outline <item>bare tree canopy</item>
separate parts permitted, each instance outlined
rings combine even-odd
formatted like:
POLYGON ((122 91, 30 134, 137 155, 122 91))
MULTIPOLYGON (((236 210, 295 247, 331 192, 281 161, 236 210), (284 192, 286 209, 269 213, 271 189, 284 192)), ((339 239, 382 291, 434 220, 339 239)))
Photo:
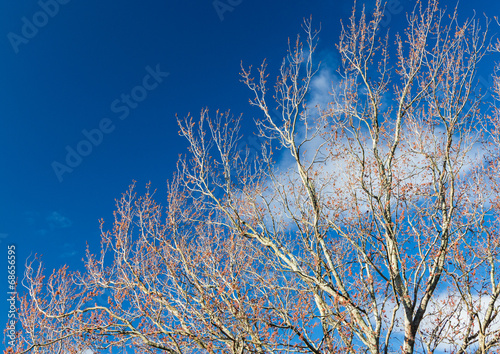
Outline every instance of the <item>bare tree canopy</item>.
POLYGON ((19 308, 20 328, 13 347, 3 353, 103 353, 112 348, 137 353, 432 353, 446 350, 455 353, 490 353, 500 351, 500 224, 500 111, 495 104, 500 96, 500 79, 494 75, 494 97, 487 102, 477 84, 478 64, 486 54, 500 50, 488 32, 489 20, 474 17, 461 21, 456 9, 441 9, 435 0, 418 4, 408 13, 405 33, 392 34, 380 27, 384 6, 378 1, 373 13, 355 12, 343 25, 337 47, 341 62, 333 82, 319 101, 310 92, 323 67, 314 60, 318 34, 309 19, 304 22, 305 39, 291 44, 273 88, 269 86, 265 62, 256 71, 242 65, 241 80, 248 87, 261 118, 256 122, 261 144, 256 154, 241 148, 240 119, 227 112, 202 111, 200 117, 179 119, 180 132, 189 142, 189 153, 179 160, 177 173, 168 185, 168 200, 162 207, 156 204, 148 187, 144 195, 136 196, 133 185, 118 202, 113 229, 102 226, 102 253, 95 256, 89 252, 82 274, 63 268, 46 277, 37 258, 28 262, 23 282, 28 291, 19 308))

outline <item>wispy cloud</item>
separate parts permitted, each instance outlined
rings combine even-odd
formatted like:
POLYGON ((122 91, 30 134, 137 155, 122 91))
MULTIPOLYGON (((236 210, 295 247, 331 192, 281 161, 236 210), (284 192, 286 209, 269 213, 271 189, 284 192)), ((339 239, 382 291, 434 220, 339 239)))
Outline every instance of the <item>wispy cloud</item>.
POLYGON ((43 214, 37 211, 28 211, 24 213, 25 219, 26 224, 33 228, 35 233, 40 236, 45 237, 53 231, 66 228, 71 227, 73 223, 72 220, 57 211, 52 211, 46 214, 44 218, 43 214))
POLYGON ((65 243, 62 248, 63 248, 62 252, 59 256, 59 258, 69 258, 74 256, 78 253, 77 252, 75 249, 75 245, 71 243, 65 243))
POLYGON ((60 212, 53 211, 46 217, 46 221, 49 225, 51 229, 66 228, 71 226, 72 225, 72 221, 68 218, 59 213, 60 212))

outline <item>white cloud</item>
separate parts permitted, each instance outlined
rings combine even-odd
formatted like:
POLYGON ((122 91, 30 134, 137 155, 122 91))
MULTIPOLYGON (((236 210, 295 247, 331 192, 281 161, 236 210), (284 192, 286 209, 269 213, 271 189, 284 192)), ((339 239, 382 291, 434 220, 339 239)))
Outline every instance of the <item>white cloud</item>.
MULTIPOLYGON (((358 207, 362 212, 368 209, 368 200, 362 200, 364 193, 360 189, 361 168, 353 153, 361 157, 361 149, 355 145, 349 149, 347 139, 355 137, 353 135, 332 141, 332 146, 326 147, 324 137, 314 137, 300 148, 303 153, 301 162, 306 166, 316 160, 310 172, 317 174, 314 181, 321 181, 321 185, 317 187, 322 189, 324 195, 335 193, 338 199, 353 200, 354 192, 360 198, 358 207), (316 162, 323 158, 322 163, 316 162), (332 152, 338 155, 333 157, 332 152)), ((446 144, 446 135, 443 127, 428 125, 424 117, 406 118, 403 124, 401 140, 393 162, 394 174, 399 179, 400 189, 411 195, 411 190, 417 191, 432 183, 432 176, 429 156, 440 156, 446 144), (412 144, 418 144, 417 152, 411 152, 412 144)), ((296 136, 298 144, 306 137, 311 137, 317 125, 316 120, 323 111, 341 109, 342 101, 340 97, 335 104, 336 92, 343 92, 339 78, 335 73, 335 60, 328 60, 328 65, 323 64, 321 69, 311 81, 308 99, 309 132, 303 124, 298 127, 296 136)), ((455 146, 462 139, 460 147, 452 152, 454 172, 460 175, 461 182, 465 182, 474 170, 484 162, 485 151, 481 144, 477 142, 478 137, 475 131, 458 133, 453 137, 455 146)), ((365 162, 373 167, 371 171, 365 171, 364 180, 376 194, 381 185, 374 167, 375 163, 371 137, 366 126, 362 125, 358 132, 363 140, 365 162)), ((278 179, 284 184, 299 186, 301 182, 297 170, 296 162, 287 151, 282 150, 277 165, 278 179)), ((389 153, 390 138, 382 137, 377 150, 384 160, 389 153)), ((385 97, 383 110, 388 110, 390 101, 385 97)), ((335 125, 334 119, 330 118, 329 124, 335 125)), ((292 213, 299 211, 292 207, 292 213)), ((270 180, 267 185, 272 188, 270 180)), ((388 123, 385 129, 390 128, 388 123)), ((332 136, 336 133, 331 131, 332 136)))

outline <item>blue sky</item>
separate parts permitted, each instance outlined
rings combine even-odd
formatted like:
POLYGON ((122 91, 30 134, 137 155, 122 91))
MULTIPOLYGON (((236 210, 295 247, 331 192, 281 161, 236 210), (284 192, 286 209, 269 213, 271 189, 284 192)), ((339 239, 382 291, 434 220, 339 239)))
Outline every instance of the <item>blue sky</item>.
MULTIPOLYGON (((179 136, 175 114, 184 117, 189 112, 196 116, 202 108, 230 110, 237 115, 243 112, 243 124, 249 131, 258 112, 247 104, 251 94, 239 80, 240 64, 257 66, 267 57, 272 80, 286 50, 288 38, 295 38, 304 17, 313 16, 314 23, 321 25, 319 56, 331 64, 336 62, 334 44, 339 37, 340 20, 349 18, 352 1, 307 0, 225 0, 215 1, 175 0, 123 1, 119 2, 62 0, 21 1, 5 0, 0 5, 0 55, 1 61, 0 104, 0 241, 2 265, 6 269, 7 245, 16 244, 18 276, 22 276, 24 261, 31 254, 41 254, 48 270, 68 263, 74 270, 81 266, 87 242, 94 253, 99 251, 99 219, 103 218, 111 226, 115 201, 134 179, 142 186, 151 181, 161 200, 165 192, 165 182, 174 172, 178 155, 185 152, 186 142, 179 136), (78 150, 82 153, 80 159, 67 156, 78 150)), ((410 0, 392 0, 384 25, 395 32, 405 20, 404 14, 412 8, 410 0)), ((482 0, 465 0, 460 5, 462 15, 470 17, 473 8, 492 17, 500 14, 500 6, 497 2, 482 0)), ((7 308, 2 304, 0 320, 5 322, 7 308)), ((5 281, 0 281, 0 291, 7 292, 6 273, 5 281)))

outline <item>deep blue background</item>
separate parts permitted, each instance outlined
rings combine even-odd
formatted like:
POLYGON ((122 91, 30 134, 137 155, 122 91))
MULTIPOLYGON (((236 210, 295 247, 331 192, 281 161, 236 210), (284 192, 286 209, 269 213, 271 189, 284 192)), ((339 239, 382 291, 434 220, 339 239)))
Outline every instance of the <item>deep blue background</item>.
MULTIPOLYGON (((182 117, 191 112, 195 117, 204 106, 213 111, 230 109, 237 115, 243 113, 245 127, 250 128, 259 112, 247 105, 251 94, 239 80, 240 64, 258 66, 264 58, 268 59, 271 83, 286 52, 288 38, 294 39, 301 30, 302 18, 312 15, 315 24, 322 26, 319 57, 336 57, 334 44, 338 38, 341 18, 348 19, 353 1, 302 0, 244 0, 220 18, 212 1, 178 0, 157 0, 112 2, 92 0, 82 1, 73 0, 59 6, 58 13, 39 29, 35 36, 17 47, 18 54, 8 38, 22 34, 23 16, 31 21, 41 7, 37 1, 4 0, 0 5, 0 108, 0 256, 4 279, 0 279, 0 292, 5 294, 7 282, 7 245, 16 244, 18 277, 22 277, 25 259, 31 254, 41 254, 48 270, 67 263, 73 270, 81 267, 86 242, 94 253, 99 251, 99 219, 104 218, 110 227, 115 201, 134 179, 141 188, 150 180, 161 199, 165 192, 165 182, 175 170, 178 155, 186 151, 186 142, 179 136, 175 113, 182 117), (72 172, 63 174, 61 183, 52 168, 54 161, 65 163, 67 145, 73 148, 83 139, 82 130, 96 129, 103 118, 109 118, 115 127, 72 172), (111 103, 142 83, 146 66, 157 67, 170 75, 122 121, 110 108, 111 103)), ((413 8, 410 0, 392 0, 393 13, 387 13, 386 28, 395 33, 405 21, 405 14, 413 8)), ((467 0, 460 3, 461 14, 471 16, 474 7, 480 18, 485 10, 491 18, 500 14, 498 1, 467 0)), ((0 322, 7 322, 6 303, 1 305, 0 322)), ((491 30, 498 32, 496 23, 491 30)))

